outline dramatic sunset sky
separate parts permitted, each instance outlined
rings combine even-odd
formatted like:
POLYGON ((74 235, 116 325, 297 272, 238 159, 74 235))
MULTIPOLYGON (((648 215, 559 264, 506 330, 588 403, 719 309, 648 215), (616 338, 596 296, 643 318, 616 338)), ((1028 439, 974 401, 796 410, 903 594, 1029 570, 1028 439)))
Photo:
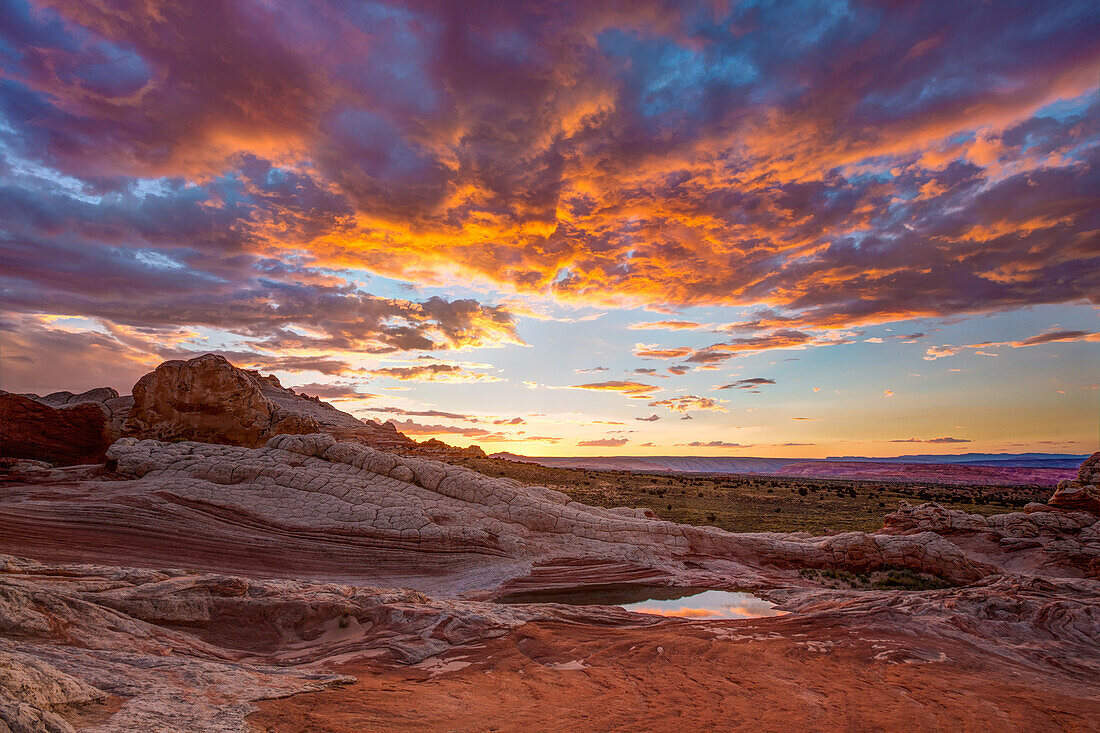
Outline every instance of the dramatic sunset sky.
POLYGON ((999 451, 1090 452, 1098 446, 1100 364, 1100 6, 1094 1, 814 2, 399 2, 235 0, 0 0, 0 136, 2 325, 0 387, 21 393, 112 386, 123 392, 162 360, 214 351, 363 417, 392 421, 412 437, 536 455, 647 454, 807 456, 999 451))

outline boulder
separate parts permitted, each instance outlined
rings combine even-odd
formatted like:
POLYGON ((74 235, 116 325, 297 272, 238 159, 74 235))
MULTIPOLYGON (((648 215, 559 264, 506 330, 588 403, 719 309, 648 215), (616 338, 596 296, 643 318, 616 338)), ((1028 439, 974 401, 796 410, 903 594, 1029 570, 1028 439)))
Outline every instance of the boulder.
POLYGON ((307 415, 287 410, 266 397, 261 389, 262 378, 256 373, 238 369, 219 355, 208 354, 186 361, 167 361, 140 379, 133 389, 134 405, 123 427, 124 435, 170 441, 187 440, 254 447, 264 444, 271 436, 282 433, 312 433, 318 429, 317 422, 307 415))
POLYGON ((110 428, 110 412, 103 404, 96 402, 84 402, 58 409, 17 394, 0 392, 0 456, 41 461, 59 465, 73 465, 102 462, 107 449, 113 441, 110 428))
POLYGON ((132 407, 121 432, 128 437, 169 441, 183 440, 254 447, 263 446, 272 436, 284 434, 308 434, 323 431, 340 439, 391 450, 416 450, 417 444, 391 426, 361 420, 314 397, 299 394, 281 385, 277 377, 235 367, 221 355, 208 354, 186 361, 167 361, 140 379, 133 389, 132 407))

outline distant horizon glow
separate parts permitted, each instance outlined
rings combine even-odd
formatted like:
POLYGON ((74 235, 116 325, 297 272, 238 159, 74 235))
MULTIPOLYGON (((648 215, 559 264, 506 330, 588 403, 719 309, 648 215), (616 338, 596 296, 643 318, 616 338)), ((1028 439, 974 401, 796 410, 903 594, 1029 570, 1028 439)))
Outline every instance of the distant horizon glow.
POLYGON ((641 0, 618 9, 591 3, 295 0, 291 2, 0 0, 0 389, 40 393, 111 386, 123 393, 160 362, 214 351, 363 418, 392 421, 410 437, 534 456, 750 456, 806 458, 970 453, 1090 453, 1100 448, 1100 7, 1089 2, 965 4, 938 1, 894 8, 856 0, 690 3, 641 0))

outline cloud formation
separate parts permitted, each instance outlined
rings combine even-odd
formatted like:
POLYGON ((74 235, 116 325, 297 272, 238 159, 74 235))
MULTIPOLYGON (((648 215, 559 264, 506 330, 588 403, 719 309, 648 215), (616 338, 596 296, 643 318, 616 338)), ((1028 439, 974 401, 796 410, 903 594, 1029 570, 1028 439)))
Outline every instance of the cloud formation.
POLYGON ((715 387, 716 390, 738 389, 743 390, 748 390, 759 393, 759 387, 766 385, 773 385, 777 383, 770 378, 755 377, 751 378, 745 378, 726 384, 715 387))
POLYGON ((393 425, 401 432, 411 435, 454 435, 479 438, 490 435, 491 431, 482 428, 474 427, 448 426, 437 424, 424 424, 409 420, 392 420, 393 425))
POLYGON ((371 414, 390 414, 420 417, 433 417, 451 419, 473 422, 478 419, 469 415, 458 413, 435 410, 409 410, 404 408, 389 406, 384 406, 380 407, 369 407, 358 414, 370 413, 371 414))
POLYGON ((621 447, 630 441, 625 438, 605 438, 601 439, 582 440, 577 441, 577 446, 584 447, 621 447))
POLYGON ((971 350, 980 355, 987 356, 998 356, 986 350, 1003 346, 1018 348, 1054 343, 1083 341, 1090 342, 1100 342, 1100 332, 1077 330, 1055 329, 1020 340, 997 342, 991 341, 955 346, 950 345, 934 346, 927 348, 923 359, 927 361, 953 356, 965 350, 971 350))
POLYGON ((912 438, 904 439, 896 439, 888 441, 892 443, 917 443, 940 444, 955 444, 968 443, 972 440, 953 437, 937 437, 939 438, 925 439, 912 438))
POLYGON ((500 377, 482 372, 474 371, 458 365, 438 363, 420 365, 391 367, 384 367, 368 370, 364 372, 373 376, 403 381, 459 383, 503 381, 500 377))
POLYGON ((638 322, 630 324, 628 328, 634 330, 694 330, 704 327, 699 323, 691 321, 675 320, 661 320, 663 321, 645 322, 638 322))
POLYGON ((639 396, 647 396, 659 389, 655 386, 628 380, 609 380, 611 381, 573 385, 571 389, 581 389, 599 391, 606 391, 619 392, 626 395, 634 397, 639 396))
MULTIPOLYGON (((519 322, 537 334, 619 310, 617 323, 662 340, 632 349, 696 393, 692 378, 747 355, 869 341, 922 344, 927 359, 1100 338, 1077 323, 1016 341, 936 346, 932 324, 909 324, 896 337, 865 335, 863 326, 924 318, 955 318, 1045 305, 1099 303, 1100 94, 1095 87, 1100 51, 1096 2, 888 3, 867 1, 775 3, 561 2, 398 2, 215 0, 193 3, 158 0, 4 0, 0 39, 0 281, 4 384, 22 389, 128 384, 163 359, 217 350, 244 367, 348 379, 484 383, 500 377, 466 365, 377 365, 377 356, 523 345, 519 322)), ((661 390, 629 379, 574 385, 649 401, 661 390)), ((608 338, 567 363, 603 363, 629 374, 608 338)), ((509 376, 534 390, 570 382, 542 372, 509 376)), ((688 396, 657 402, 688 419, 688 396)))
MULTIPOLYGON (((471 342, 518 339, 506 312, 471 304, 386 304, 340 283, 347 267, 427 283, 475 278, 566 301, 658 306, 763 305, 757 329, 833 328, 911 318, 1004 310, 1043 303, 1096 302, 1097 151, 1095 4, 1089 2, 890 6, 867 3, 678 6, 647 0, 616 8, 566 0, 550 14, 537 3, 346 4, 234 2, 7 2, 3 27, 4 200, 11 310, 78 313, 130 324, 215 324, 277 339, 316 305, 320 341, 362 349, 452 348, 471 342)), ((735 340, 697 355, 702 362, 748 345, 735 340)), ((691 328, 693 322, 666 321, 661 328, 691 328)))
POLYGON ((668 408, 671 412, 685 414, 694 411, 728 412, 727 408, 723 407, 720 402, 710 398, 691 395, 682 396, 649 402, 650 407, 661 406, 668 408))
POLYGON ((1012 343, 1012 347, 1020 347, 1044 344, 1056 342, 1075 341, 1100 341, 1100 332, 1091 332, 1080 330, 1055 330, 1034 336, 1012 343))
POLYGON ((695 350, 689 347, 663 347, 659 345, 649 345, 640 343, 635 345, 633 353, 635 357, 657 359, 669 359, 686 357, 695 353, 695 350))
POLYGON ((378 398, 377 394, 362 392, 356 389, 356 385, 333 384, 323 383, 309 383, 293 387, 298 394, 305 396, 317 397, 324 400, 364 400, 378 398))

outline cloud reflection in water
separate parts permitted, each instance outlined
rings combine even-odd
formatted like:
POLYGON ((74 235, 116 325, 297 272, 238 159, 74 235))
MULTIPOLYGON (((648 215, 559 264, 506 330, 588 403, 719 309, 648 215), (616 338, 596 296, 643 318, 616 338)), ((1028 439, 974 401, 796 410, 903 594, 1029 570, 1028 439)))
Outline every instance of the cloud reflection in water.
POLYGON ((750 593, 713 590, 709 590, 672 600, 647 600, 634 603, 621 604, 623 608, 633 612, 664 616, 697 619, 749 619, 784 615, 788 612, 776 609, 775 604, 757 597, 750 593))

